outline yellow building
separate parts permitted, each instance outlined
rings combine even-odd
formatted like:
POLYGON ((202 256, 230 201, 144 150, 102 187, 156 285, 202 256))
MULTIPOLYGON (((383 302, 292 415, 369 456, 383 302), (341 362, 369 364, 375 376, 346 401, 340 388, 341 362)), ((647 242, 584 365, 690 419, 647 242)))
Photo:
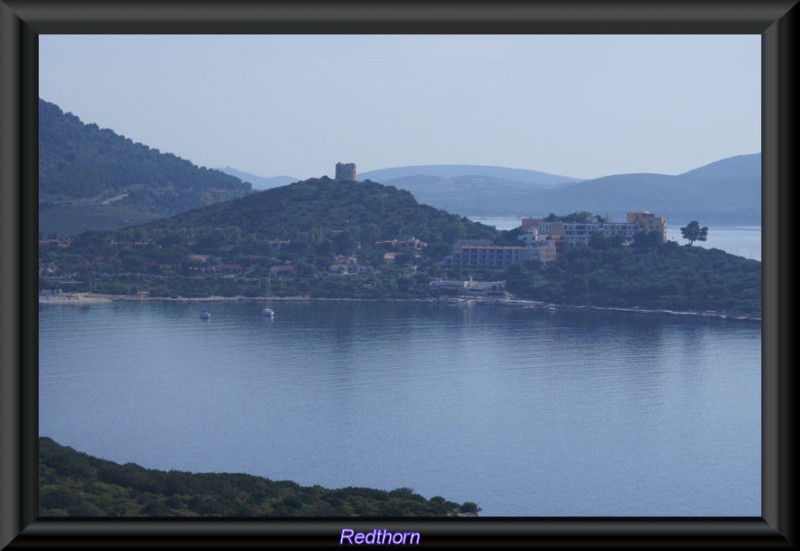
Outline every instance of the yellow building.
POLYGON ((660 242, 665 243, 667 240, 667 225, 665 217, 658 216, 646 211, 640 212, 629 212, 627 215, 627 223, 638 223, 643 231, 647 233, 654 231, 660 236, 660 242))

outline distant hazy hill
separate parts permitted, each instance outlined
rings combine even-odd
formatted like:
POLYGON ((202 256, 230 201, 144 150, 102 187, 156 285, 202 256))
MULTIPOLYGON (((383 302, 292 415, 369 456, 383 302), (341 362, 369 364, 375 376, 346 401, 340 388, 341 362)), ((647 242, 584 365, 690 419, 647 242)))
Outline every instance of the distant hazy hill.
POLYGON ((234 169, 230 167, 217 169, 252 185, 255 190, 264 190, 289 184, 300 180, 300 178, 286 176, 264 177, 234 169))
POLYGON ((404 178, 424 176, 428 177, 432 176, 447 179, 468 176, 479 176, 499 180, 507 180, 513 184, 534 184, 538 186, 552 186, 562 183, 567 183, 580 181, 579 179, 531 170, 481 165, 422 165, 416 166, 397 167, 364 172, 358 174, 358 179, 368 179, 382 183, 389 183, 389 181, 404 178))
POLYGON ((401 167, 359 173, 358 178, 368 179, 410 191, 421 202, 452 212, 469 215, 478 212, 487 204, 496 204, 499 211, 507 211, 505 205, 515 205, 529 194, 580 181, 574 178, 530 170, 478 165, 430 165, 401 167))
POLYGON ((199 167, 170 153, 163 153, 119 135, 108 129, 101 129, 95 124, 85 124, 76 116, 62 111, 58 106, 39 99, 39 225, 41 234, 73 235, 88 229, 108 229, 124 227, 214 203, 244 196, 252 190, 250 185, 222 172, 199 167))
POLYGON ((450 212, 468 215, 482 212, 486 205, 496 205, 496 211, 507 212, 507 205, 519 205, 520 201, 526 201, 531 193, 537 193, 546 189, 553 189, 550 185, 519 182, 486 176, 466 176, 444 177, 425 175, 427 176, 408 176, 382 181, 382 183, 409 191, 422 203, 431 205, 450 212))
POLYGON ((760 223, 761 189, 760 166, 761 154, 734 157, 719 161, 677 176, 654 174, 628 174, 608 176, 582 182, 554 190, 546 190, 529 196, 526 205, 530 214, 541 214, 571 212, 583 210, 611 215, 618 219, 630 210, 647 210, 664 216, 676 223, 684 223, 696 218, 706 223, 760 223))
POLYGON ((537 178, 544 173, 497 167, 476 167, 457 165, 406 167, 361 173, 359 178, 367 178, 411 191, 420 202, 467 216, 532 216, 553 213, 561 214, 583 210, 610 215, 619 220, 630 210, 649 210, 681 223, 694 219, 717 224, 760 224, 761 154, 733 156, 679 175, 645 174, 612 175, 585 181, 550 175, 546 178, 537 178), (484 169, 483 175, 467 175, 471 170, 476 173, 484 169))
POLYGON ((761 174, 761 154, 740 155, 728 158, 708 164, 680 175, 680 176, 696 178, 732 178, 739 179, 743 178, 758 179, 760 182, 761 174))

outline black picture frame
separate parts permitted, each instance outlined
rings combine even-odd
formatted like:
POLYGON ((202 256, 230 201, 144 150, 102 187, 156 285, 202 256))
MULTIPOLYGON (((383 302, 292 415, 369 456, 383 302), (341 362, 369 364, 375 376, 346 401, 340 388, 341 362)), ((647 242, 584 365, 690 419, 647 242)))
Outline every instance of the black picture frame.
POLYGON ((367 531, 376 528, 420 532, 423 547, 664 547, 691 546, 731 548, 795 547, 795 480, 793 302, 795 276, 792 219, 795 180, 795 64, 791 55, 797 40, 798 0, 595 1, 579 0, 464 2, 393 0, 383 2, 320 0, 276 1, 72 0, 0 0, 0 548, 91 548, 160 546, 194 548, 336 547, 343 527, 367 531), (762 268, 763 272, 762 353, 762 516, 758 518, 653 518, 383 519, 211 520, 183 519, 86 519, 38 520, 38 343, 37 294, 38 34, 181 34, 318 33, 555 34, 760 34, 762 38, 762 268))

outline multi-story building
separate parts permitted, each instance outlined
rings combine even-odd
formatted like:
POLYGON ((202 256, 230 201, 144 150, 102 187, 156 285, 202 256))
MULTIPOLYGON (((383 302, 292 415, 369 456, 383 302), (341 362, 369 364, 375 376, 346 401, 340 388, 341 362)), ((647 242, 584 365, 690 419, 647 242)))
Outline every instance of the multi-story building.
POLYGON ((642 231, 646 232, 655 231, 659 234, 661 242, 666 242, 666 220, 662 217, 657 217, 648 212, 632 212, 627 215, 627 222, 602 222, 599 217, 582 222, 546 221, 540 218, 527 218, 522 220, 522 228, 525 232, 520 238, 528 243, 540 239, 544 236, 547 240, 561 240, 572 245, 580 243, 587 244, 593 234, 599 233, 607 237, 621 235, 626 243, 632 242, 635 234, 642 231))
POLYGON ((445 260, 447 264, 458 268, 475 269, 487 268, 492 269, 503 269, 512 264, 532 260, 537 260, 543 262, 549 262, 556 259, 556 248, 553 242, 540 241, 534 246, 500 246, 488 244, 466 244, 460 243, 456 246, 452 255, 445 260))
POLYGON ((661 244, 667 242, 667 225, 665 217, 658 216, 646 211, 642 211, 640 212, 631 212, 627 214, 627 223, 637 223, 644 232, 649 233, 653 231, 659 235, 661 244))

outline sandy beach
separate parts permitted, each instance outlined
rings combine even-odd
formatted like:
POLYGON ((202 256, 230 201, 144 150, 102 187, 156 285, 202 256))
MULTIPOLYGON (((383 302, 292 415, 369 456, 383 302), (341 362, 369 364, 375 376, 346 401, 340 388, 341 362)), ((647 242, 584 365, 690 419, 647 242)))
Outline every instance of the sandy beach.
MULTIPOLYGON (((455 297, 404 299, 387 298, 375 299, 343 298, 315 298, 307 296, 297 296, 295 297, 273 297, 274 302, 299 301, 332 302, 402 302, 447 303, 467 305, 495 305, 540 310, 588 310, 642 314, 709 318, 761 322, 761 317, 738 315, 709 311, 698 312, 692 311, 679 311, 663 309, 643 309, 635 307, 608 307, 581 305, 563 305, 523 299, 488 297, 455 297)), ((39 304, 68 304, 83 305, 116 302, 164 302, 187 303, 222 302, 255 302, 262 301, 263 297, 251 297, 241 296, 227 297, 219 296, 199 297, 153 297, 146 295, 112 295, 81 292, 79 293, 65 293, 39 296, 39 304)))
POLYGON ((117 298, 111 295, 106 295, 83 292, 81 293, 64 293, 39 295, 38 300, 39 304, 76 304, 78 305, 87 304, 106 303, 111 302, 117 298))

